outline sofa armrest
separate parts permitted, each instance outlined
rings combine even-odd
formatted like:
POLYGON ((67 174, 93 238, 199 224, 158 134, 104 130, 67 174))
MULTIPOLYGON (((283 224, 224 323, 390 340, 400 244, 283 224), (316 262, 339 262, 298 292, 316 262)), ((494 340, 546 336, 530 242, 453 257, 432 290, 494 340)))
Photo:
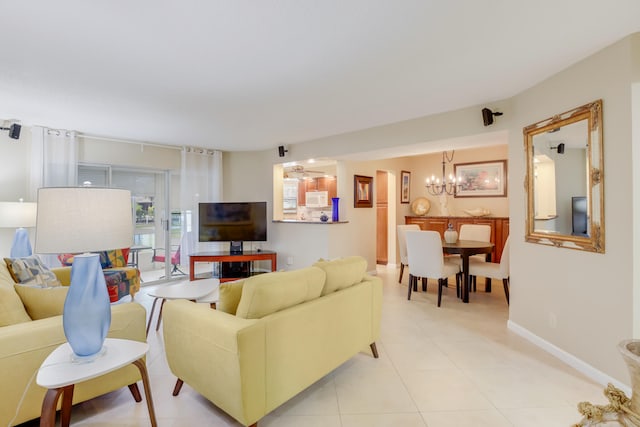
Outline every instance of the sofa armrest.
POLYGON ((372 293, 372 337, 375 342, 380 338, 380 332, 382 313, 383 289, 383 283, 381 277, 366 275, 362 281, 371 283, 373 288, 372 293))
POLYGON ((265 331, 264 322, 260 319, 244 319, 220 311, 214 310, 203 304, 198 304, 184 300, 175 300, 166 302, 163 311, 163 331, 167 361, 173 374, 188 384, 223 410, 246 426, 252 424, 265 415, 265 374, 265 331))
MULTIPOLYGON (((0 425, 7 425, 13 419, 24 391, 27 390, 23 402, 15 419, 14 425, 40 416, 42 403, 46 390, 35 383, 35 376, 44 359, 55 349, 66 341, 62 325, 62 315, 48 318, 8 326, 0 327, 0 371, 7 386, 0 389, 0 425)), ((108 336, 114 338, 129 339, 146 342, 145 331, 146 310, 137 303, 127 303, 112 306, 112 321, 108 336)), ((73 403, 75 404, 120 388, 140 380, 140 372, 133 366, 128 366, 103 376, 75 386, 73 403)))

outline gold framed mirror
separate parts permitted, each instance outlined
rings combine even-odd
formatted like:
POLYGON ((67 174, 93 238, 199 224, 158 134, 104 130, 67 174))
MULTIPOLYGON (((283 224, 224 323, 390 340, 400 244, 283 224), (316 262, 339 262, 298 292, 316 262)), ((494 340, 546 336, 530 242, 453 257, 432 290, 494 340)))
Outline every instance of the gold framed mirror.
POLYGON ((605 253, 604 206, 604 172, 602 126, 602 99, 593 102, 530 125, 523 129, 527 165, 525 183, 527 194, 527 208, 525 240, 529 242, 601 253, 605 253))

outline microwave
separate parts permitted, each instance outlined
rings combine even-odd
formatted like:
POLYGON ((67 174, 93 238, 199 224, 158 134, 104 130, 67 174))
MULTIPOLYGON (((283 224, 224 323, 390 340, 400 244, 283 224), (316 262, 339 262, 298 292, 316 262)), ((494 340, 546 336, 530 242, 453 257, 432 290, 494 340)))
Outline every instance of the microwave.
POLYGON ((305 205, 308 207, 315 208, 324 207, 328 206, 328 191, 316 191, 312 192, 306 192, 305 197, 306 201, 305 205))

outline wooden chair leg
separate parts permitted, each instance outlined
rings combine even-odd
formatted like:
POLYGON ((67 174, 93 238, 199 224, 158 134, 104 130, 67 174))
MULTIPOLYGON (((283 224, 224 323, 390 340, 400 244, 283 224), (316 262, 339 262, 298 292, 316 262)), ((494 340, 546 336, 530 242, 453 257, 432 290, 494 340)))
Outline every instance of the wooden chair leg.
POLYGON ((401 263, 399 278, 398 282, 401 283, 402 281, 403 274, 404 270, 404 264, 401 263))
POLYGON ((172 394, 173 396, 177 396, 179 393, 184 383, 182 382, 184 381, 178 378, 174 387, 173 393, 172 394))
POLYGON ((491 291, 491 278, 486 278, 485 281, 485 292, 490 293, 491 291))
POLYGON ((418 280, 417 276, 413 276, 413 292, 417 292, 418 291, 417 284, 417 278, 418 280))
POLYGON ((376 343, 374 342, 370 344, 370 347, 374 358, 379 358, 376 343))
POLYGON ((429 280, 425 277, 423 277, 422 280, 422 291, 425 292, 427 291, 427 280, 429 280))
POLYGON ((409 277, 408 290, 408 294, 407 299, 410 300, 411 296, 412 288, 413 284, 414 276, 410 274, 409 277))
POLYGON ((503 283, 505 295, 508 304, 509 306, 509 298, 510 300, 509 293, 509 278, 505 278, 504 280, 503 278, 503 283))
POLYGON ((438 279, 438 295, 437 306, 439 307, 441 306, 442 290, 444 283, 444 279, 438 279))
POLYGON ((134 384, 130 384, 128 387, 135 401, 139 403, 140 401, 141 403, 142 399, 137 383, 132 383, 134 384))

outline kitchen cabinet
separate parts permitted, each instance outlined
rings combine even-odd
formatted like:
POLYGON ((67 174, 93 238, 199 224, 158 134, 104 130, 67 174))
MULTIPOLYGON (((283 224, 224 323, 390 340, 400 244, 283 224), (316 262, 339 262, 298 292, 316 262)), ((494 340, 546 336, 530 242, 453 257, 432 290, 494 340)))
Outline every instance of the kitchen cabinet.
POLYGON ((444 239, 444 232, 448 229, 448 224, 452 224, 455 230, 459 232, 462 224, 483 224, 491 226, 491 242, 495 245, 494 250, 491 254, 491 260, 494 262, 499 262, 505 242, 509 234, 509 217, 458 217, 450 216, 446 217, 440 216, 435 217, 423 216, 405 216, 405 224, 418 224, 422 230, 438 231, 444 239))
POLYGON ((328 206, 331 206, 331 198, 337 197, 337 185, 336 178, 332 176, 328 177, 307 178, 301 180, 298 186, 298 206, 306 206, 306 193, 316 191, 328 191, 328 206))

